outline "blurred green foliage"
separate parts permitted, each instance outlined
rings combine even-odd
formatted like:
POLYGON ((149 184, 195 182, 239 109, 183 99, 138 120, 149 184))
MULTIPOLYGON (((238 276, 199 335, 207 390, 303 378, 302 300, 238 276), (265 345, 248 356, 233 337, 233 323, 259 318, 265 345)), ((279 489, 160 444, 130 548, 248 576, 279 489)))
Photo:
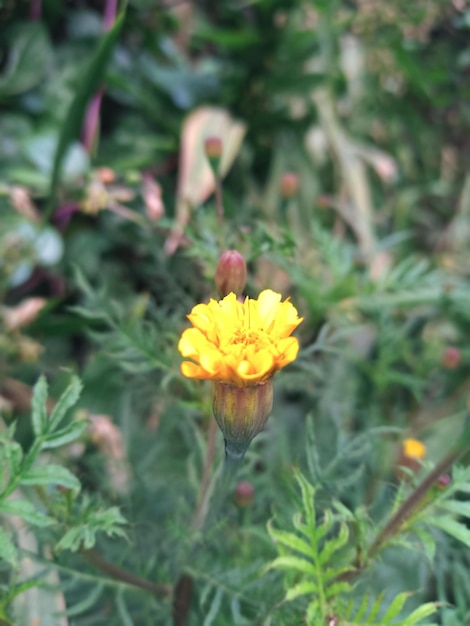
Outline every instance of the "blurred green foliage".
MULTIPOLYGON (((0 591, 6 620, 30 607, 38 600, 26 594, 41 579, 41 594, 55 590, 49 624, 277 626, 305 623, 308 601, 285 602, 285 592, 299 582, 267 566, 277 554, 267 528, 290 528, 293 514, 310 503, 298 499, 297 467, 314 487, 317 516, 336 503, 356 516, 347 521, 354 544, 361 545, 357 530, 381 525, 418 482, 412 472, 405 480, 398 470, 402 440, 412 436, 427 444, 425 469, 431 469, 462 434, 470 389, 470 305, 469 48, 470 8, 465 0, 308 0, 161 2, 134 0, 119 3, 115 16, 109 0, 0 1, 0 409, 2 432, 10 447, 32 453, 39 430, 29 419, 32 388, 41 373, 48 375, 51 398, 59 398, 75 371, 84 385, 70 437, 40 457, 82 485, 83 500, 73 501, 76 525, 63 538, 45 523, 34 528, 36 546, 0 553, 0 591), (298 334, 302 347, 298 360, 277 377, 274 410, 267 427, 253 443, 237 480, 251 481, 256 493, 250 507, 239 508, 228 493, 221 519, 206 533, 192 525, 202 490, 211 421, 211 386, 181 377, 177 342, 192 306, 216 295, 213 279, 223 245, 243 252, 249 266, 248 295, 270 287, 290 297, 305 318, 298 334), (224 146, 235 157, 223 182, 225 222, 221 229, 201 147, 204 134, 221 129, 224 146), (68 551, 91 546, 89 532, 119 528, 125 516, 127 541, 97 535, 97 553, 85 565, 84 554, 68 551), (299 189, 291 196, 282 191, 284 173, 295 172, 299 189), (35 551, 38 570, 29 571, 20 557, 35 551), (138 585, 122 578, 122 571, 138 578, 138 585), (83 414, 91 424, 81 435, 83 414)), ((383 615, 396 597, 396 620, 439 601, 434 621, 445 626, 462 626, 470 620, 468 492, 463 488, 440 530, 435 524, 391 547, 353 585, 350 615, 367 614, 362 597, 383 598, 383 615)), ((216 484, 223 447, 219 434, 209 486, 216 484)), ((43 507, 40 485, 29 484, 27 499, 43 507)), ((62 497, 51 480, 43 493, 55 503, 62 497)), ((31 522, 36 513, 25 503, 22 516, 31 522)), ((464 456, 453 480, 467 470, 464 456)))

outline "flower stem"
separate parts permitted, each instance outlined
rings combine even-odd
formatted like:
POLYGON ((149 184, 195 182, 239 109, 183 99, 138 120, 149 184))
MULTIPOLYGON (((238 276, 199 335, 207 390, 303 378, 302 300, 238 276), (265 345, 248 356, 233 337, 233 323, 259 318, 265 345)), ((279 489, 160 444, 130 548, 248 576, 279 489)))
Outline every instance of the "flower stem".
POLYGON ((441 475, 445 473, 451 466, 464 452, 468 448, 469 442, 469 434, 460 442, 458 442, 445 458, 440 461, 413 491, 390 519, 376 538, 369 549, 368 559, 373 558, 389 539, 400 532, 403 525, 416 509, 430 488, 432 488, 441 475))
POLYGON ((222 506, 230 492, 231 487, 236 474, 243 461, 245 452, 238 454, 226 446, 225 452, 225 456, 221 475, 216 485, 210 506, 209 514, 206 519, 205 531, 207 531, 208 524, 212 525, 217 522, 221 512, 222 506))
POLYGON ((221 250, 224 250, 226 246, 225 244, 224 221, 224 210, 223 201, 222 184, 220 175, 218 171, 215 174, 215 196, 217 217, 220 230, 219 235, 220 239, 219 240, 221 250))
POLYGON ((140 588, 149 592, 157 598, 168 597, 172 595, 172 587, 169 585, 159 585, 147 580, 141 578, 120 568, 104 559, 94 548, 89 550, 83 550, 82 554, 88 562, 107 574, 112 578, 126 583, 132 586, 140 588))
POLYGON ((200 530, 204 523, 204 521, 208 507, 208 501, 210 497, 211 476, 215 453, 217 429, 217 424, 214 418, 211 418, 208 431, 208 437, 200 490, 192 525, 193 530, 200 530))

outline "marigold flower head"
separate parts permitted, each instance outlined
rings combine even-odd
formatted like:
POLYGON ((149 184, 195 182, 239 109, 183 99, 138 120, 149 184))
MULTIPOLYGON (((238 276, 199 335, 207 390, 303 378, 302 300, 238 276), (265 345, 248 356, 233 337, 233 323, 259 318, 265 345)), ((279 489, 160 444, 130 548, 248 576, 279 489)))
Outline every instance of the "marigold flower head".
POLYGON ((178 349, 184 358, 189 359, 181 364, 182 374, 189 378, 206 379, 228 383, 241 387, 264 383, 279 370, 297 357, 299 347, 298 340, 290 335, 303 320, 289 299, 281 302, 281 295, 271 290, 263 290, 257 299, 246 298, 244 302, 238 302, 235 293, 230 293, 220 301, 212 300, 207 304, 196 305, 188 316, 193 326, 183 332, 178 345, 178 349))
POLYGON ((414 439, 410 438, 404 440, 403 445, 403 452, 404 456, 413 459, 424 459, 426 452, 426 447, 421 441, 414 439))
POLYGON ((401 445, 397 460, 397 465, 396 474, 398 479, 408 481, 413 474, 416 474, 420 471, 422 463, 426 455, 426 447, 420 440, 409 438, 403 441, 401 445))

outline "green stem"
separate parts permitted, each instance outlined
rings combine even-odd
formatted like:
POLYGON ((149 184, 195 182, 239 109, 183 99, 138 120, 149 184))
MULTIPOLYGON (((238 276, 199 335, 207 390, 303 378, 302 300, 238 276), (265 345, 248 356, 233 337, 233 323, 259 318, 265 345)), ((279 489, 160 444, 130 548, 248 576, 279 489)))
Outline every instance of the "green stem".
POLYGON ((215 196, 217 216, 218 221, 220 230, 219 235, 219 242, 221 250, 224 250, 226 246, 224 228, 224 211, 223 202, 222 185, 220 176, 218 172, 215 175, 215 196))
POLYGON ((243 461, 244 453, 240 454, 235 453, 226 447, 225 456, 221 475, 216 485, 212 500, 210 504, 210 508, 209 513, 206 519, 205 530, 207 530, 207 525, 216 523, 220 515, 221 509, 227 497, 231 492, 231 487, 236 474, 243 461))

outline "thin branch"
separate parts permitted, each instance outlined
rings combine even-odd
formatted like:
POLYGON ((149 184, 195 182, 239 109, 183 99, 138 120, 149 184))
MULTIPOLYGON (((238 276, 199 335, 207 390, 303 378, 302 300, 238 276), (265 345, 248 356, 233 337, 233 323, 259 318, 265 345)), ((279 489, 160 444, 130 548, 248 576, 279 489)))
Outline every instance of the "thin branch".
POLYGON ((207 445, 201 482, 200 490, 195 512, 192 523, 192 530, 200 530, 204 523, 205 516, 207 512, 208 502, 210 495, 210 486, 213 464, 215 455, 217 428, 217 424, 214 418, 212 417, 209 425, 207 445))
POLYGON ((139 577, 120 568, 109 562, 100 555, 94 548, 90 550, 83 550, 82 554, 87 561, 114 579, 121 581, 149 592, 156 597, 160 598, 165 597, 171 597, 173 592, 172 586, 168 585, 160 585, 139 577))

